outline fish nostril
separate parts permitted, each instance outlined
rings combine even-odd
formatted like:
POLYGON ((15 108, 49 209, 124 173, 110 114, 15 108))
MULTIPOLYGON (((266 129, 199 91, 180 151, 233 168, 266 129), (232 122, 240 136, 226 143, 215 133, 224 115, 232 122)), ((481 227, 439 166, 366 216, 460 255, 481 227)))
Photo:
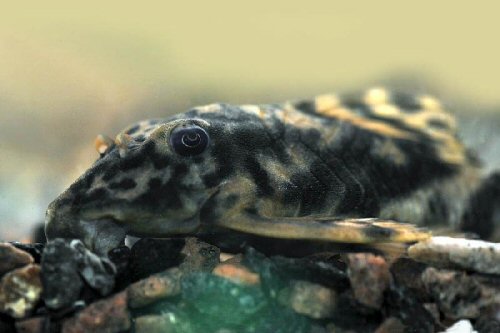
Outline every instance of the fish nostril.
POLYGON ((115 138, 115 143, 118 148, 119 154, 121 158, 125 157, 130 143, 134 140, 132 138, 129 134, 123 133, 119 135, 118 135, 116 139, 115 138))

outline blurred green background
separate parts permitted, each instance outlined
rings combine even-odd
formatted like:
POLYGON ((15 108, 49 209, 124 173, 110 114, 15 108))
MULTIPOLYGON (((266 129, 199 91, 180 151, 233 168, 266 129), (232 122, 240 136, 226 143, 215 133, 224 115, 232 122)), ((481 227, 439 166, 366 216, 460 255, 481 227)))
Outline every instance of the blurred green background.
POLYGON ((256 103, 277 102, 333 91, 357 90, 374 85, 382 85, 438 95, 461 117, 467 143, 479 147, 489 169, 498 167, 500 102, 500 47, 498 41, 500 26, 498 2, 418 1, 312 1, 304 2, 259 0, 249 2, 229 1, 137 2, 130 6, 122 2, 37 2, 2 5, 0 12, 0 239, 25 239, 33 223, 42 221, 47 204, 98 157, 91 144, 97 134, 104 133, 113 137, 122 128, 136 120, 181 112, 194 105, 220 101, 235 103, 256 103))

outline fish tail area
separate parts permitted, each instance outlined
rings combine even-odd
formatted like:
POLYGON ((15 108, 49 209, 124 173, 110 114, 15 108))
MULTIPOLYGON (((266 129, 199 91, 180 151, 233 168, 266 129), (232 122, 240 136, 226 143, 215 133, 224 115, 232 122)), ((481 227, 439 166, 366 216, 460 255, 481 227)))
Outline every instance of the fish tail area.
POLYGON ((463 215, 460 229, 465 232, 473 233, 477 235, 482 239, 486 239, 494 241, 500 241, 500 171, 496 171, 484 179, 478 189, 470 196, 467 207, 463 215))
POLYGON ((430 231, 424 228, 421 228, 411 224, 376 218, 366 218, 362 219, 350 219, 335 221, 339 233, 353 234, 353 238, 359 238, 359 243, 380 243, 381 248, 391 243, 411 243, 427 239, 431 237, 430 231))

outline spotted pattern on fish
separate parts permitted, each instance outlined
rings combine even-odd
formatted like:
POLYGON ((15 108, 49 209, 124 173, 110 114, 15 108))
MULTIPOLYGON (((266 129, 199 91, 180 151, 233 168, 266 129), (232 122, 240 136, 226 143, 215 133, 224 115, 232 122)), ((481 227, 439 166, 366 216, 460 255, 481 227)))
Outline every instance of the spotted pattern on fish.
POLYGON ((480 168, 457 137, 455 120, 435 98, 425 95, 413 95, 376 88, 359 94, 343 95, 322 95, 312 99, 269 105, 233 105, 218 103, 197 107, 165 119, 147 120, 132 125, 117 135, 115 140, 100 135, 95 143, 101 158, 50 205, 47 212, 46 231, 48 238, 63 237, 81 238, 94 248, 108 249, 126 235, 163 237, 175 234, 206 234, 230 231, 261 237, 355 243, 398 241, 414 241, 427 237, 428 233, 413 226, 429 226, 443 224, 459 228, 469 197, 481 184, 480 168), (177 152, 174 142, 182 142, 189 150, 189 140, 206 140, 206 148, 195 154, 177 152), (178 140, 173 137, 186 128, 191 134, 178 140))

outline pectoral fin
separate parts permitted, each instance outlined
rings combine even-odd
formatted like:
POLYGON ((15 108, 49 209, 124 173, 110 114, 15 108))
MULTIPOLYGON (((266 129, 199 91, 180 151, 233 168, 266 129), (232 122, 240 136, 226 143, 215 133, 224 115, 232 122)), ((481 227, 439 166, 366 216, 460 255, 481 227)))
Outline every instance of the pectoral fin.
POLYGON ((223 227, 237 231, 251 234, 259 236, 286 239, 295 239, 314 240, 331 242, 365 244, 380 243, 409 243, 427 239, 431 236, 430 232, 410 224, 397 222, 390 220, 375 218, 353 218, 341 219, 335 218, 313 217, 267 218, 248 214, 244 215, 238 215, 217 224, 223 227))

